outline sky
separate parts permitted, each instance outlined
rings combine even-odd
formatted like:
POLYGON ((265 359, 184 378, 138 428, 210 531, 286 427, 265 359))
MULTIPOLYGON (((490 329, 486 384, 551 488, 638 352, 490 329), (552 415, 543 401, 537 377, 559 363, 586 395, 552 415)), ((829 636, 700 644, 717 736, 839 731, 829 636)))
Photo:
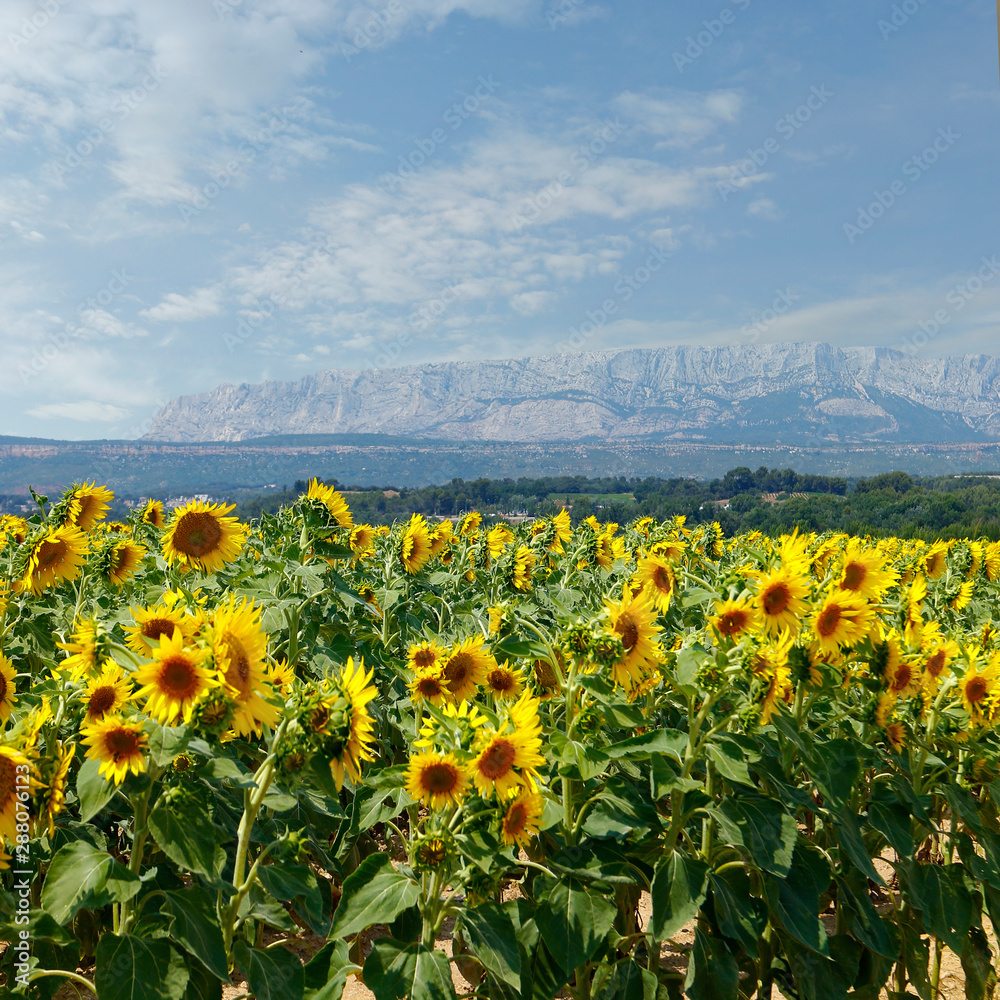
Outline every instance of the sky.
POLYGON ((227 383, 291 380, 322 370, 642 347, 806 341, 890 347, 926 357, 1000 351, 1000 241, 996 165, 1000 120, 996 11, 991 0, 308 0, 2 0, 0 30, 0 434, 72 439, 140 437, 167 400, 227 383))

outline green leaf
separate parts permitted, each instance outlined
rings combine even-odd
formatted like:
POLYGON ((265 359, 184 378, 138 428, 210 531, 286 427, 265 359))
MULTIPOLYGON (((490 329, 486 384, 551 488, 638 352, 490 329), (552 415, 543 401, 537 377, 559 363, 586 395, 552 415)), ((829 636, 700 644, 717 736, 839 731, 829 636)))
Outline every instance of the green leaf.
POLYGON ((645 760, 656 754, 670 754, 679 761, 683 761, 683 753, 688 745, 688 735, 678 730, 670 729, 655 729, 603 748, 603 752, 612 759, 645 760))
POLYGON ((835 824, 841 849, 860 871, 878 885, 885 886, 885 882, 874 866, 872 860, 863 840, 860 820, 845 806, 836 816, 835 824))
POLYGON ((716 737, 716 741, 707 747, 708 754, 720 775, 729 782, 753 787, 754 783, 747 766, 746 751, 733 740, 722 737, 716 737))
POLYGON ((600 797, 585 819, 582 830, 587 836, 599 839, 620 838, 630 835, 641 836, 642 832, 650 828, 658 828, 660 824, 659 815, 654 805, 638 792, 635 786, 622 775, 614 775, 603 784, 600 797))
POLYGON ((845 1000, 857 977, 862 947, 846 935, 829 938, 831 957, 827 958, 790 940, 785 942, 785 954, 794 977, 797 996, 804 1000, 845 1000))
POLYGON ((76 779, 76 789, 79 802, 79 822, 86 823, 107 807, 118 792, 117 786, 99 773, 101 762, 95 759, 85 761, 81 766, 76 779))
POLYGON ((228 966, 222 931, 216 913, 214 900, 204 888, 194 885, 182 891, 169 891, 164 893, 164 912, 172 918, 168 933, 173 940, 198 959, 207 969, 221 980, 229 980, 228 966))
POLYGON ((185 727, 166 727, 150 720, 146 724, 145 728, 148 735, 148 745, 151 758, 158 767, 166 767, 180 754, 186 749, 191 739, 192 733, 185 727))
POLYGON ((214 864, 217 834, 212 821, 212 812, 207 790, 196 790, 188 785, 183 795, 160 795, 149 814, 148 823, 149 829, 159 846, 170 860, 183 869, 211 878, 215 875, 214 864))
POLYGON ((835 810, 845 807, 861 775, 862 764, 857 754, 857 742, 845 739, 834 739, 817 746, 810 762, 812 776, 824 797, 828 806, 835 810))
POLYGON ((650 772, 650 783, 651 795, 654 802, 668 798, 674 790, 687 791, 703 788, 702 783, 694 779, 682 777, 682 765, 671 756, 652 757, 650 772))
POLYGON ((60 924, 66 925, 81 908, 95 909, 113 902, 121 902, 133 897, 141 888, 140 878, 119 863, 107 853, 80 840, 62 847, 54 856, 44 882, 41 898, 42 907, 60 924))
POLYGON ((381 938, 376 941, 364 967, 364 981, 377 1000, 454 1000, 455 995, 448 958, 444 953, 418 943, 405 945, 390 938, 381 938))
POLYGON ((965 974, 965 993, 967 1000, 985 1000, 985 997, 993 995, 997 977, 992 965, 992 954, 989 943, 981 928, 973 927, 970 931, 960 956, 963 970, 965 974))
POLYGON ((585 881, 599 881, 615 884, 635 885, 637 877, 628 858, 620 845, 612 841, 584 839, 580 844, 562 849, 548 858, 546 863, 551 871, 585 881))
POLYGON ((149 940, 126 934, 122 936, 106 933, 101 938, 96 950, 95 986, 100 1000, 182 1000, 188 984, 189 974, 184 958, 164 939, 149 940))
POLYGON ((243 941, 237 941, 234 950, 235 960, 246 976, 251 990, 258 1000, 303 1000, 304 988, 304 969, 298 957, 283 947, 279 947, 266 950, 251 948, 243 941))
POLYGON ((695 917, 706 897, 708 888, 709 866, 703 862, 675 852, 656 868, 651 887, 652 911, 650 926, 654 939, 661 941, 673 936, 686 924, 695 917))
POLYGON ((762 902, 752 895, 752 884, 748 873, 743 868, 733 868, 721 873, 713 873, 710 877, 712 892, 712 907, 719 930, 723 936, 740 943, 749 955, 757 956, 758 943, 766 925, 766 910, 762 902))
POLYGON ((547 947, 564 970, 574 970, 587 961, 601 945, 613 925, 618 910, 613 902, 575 879, 567 879, 555 882, 545 875, 535 880, 535 898, 540 901, 535 914, 535 920, 547 947))
POLYGON ((765 894, 769 908, 787 934, 808 948, 828 957, 829 951, 825 930, 819 918, 819 896, 829 887, 832 877, 829 865, 822 853, 801 841, 795 848, 792 866, 785 878, 780 880, 769 877, 765 878, 765 894))
POLYGON ((924 931, 940 938, 957 954, 962 955, 965 940, 974 918, 973 900, 964 884, 964 867, 958 864, 946 866, 914 863, 906 866, 899 866, 906 871, 908 877, 905 884, 911 903, 922 912, 924 931))
POLYGON ((222 996, 223 983, 215 976, 209 972, 201 965, 194 963, 189 966, 190 977, 182 1000, 221 1000, 222 996))
POLYGON ((658 983, 656 977, 633 960, 628 960, 619 963, 613 967, 605 985, 601 990, 594 993, 595 1000, 657 1000, 658 983))
POLYGON ((848 928, 856 939, 872 951, 885 958, 895 958, 897 954, 897 946, 890 934, 889 926, 881 917, 870 900, 867 882, 864 877, 858 873, 845 872, 843 876, 837 878, 837 902, 844 915, 848 928))
POLYGON ((328 933, 330 921, 325 912, 324 901, 315 874, 305 865, 272 865, 261 866, 258 870, 258 878, 265 890, 278 900, 295 904, 295 908, 307 921, 316 933, 328 933))
POLYGON ((797 837, 796 821, 776 801, 754 796, 725 797, 720 805, 712 810, 724 835, 732 846, 743 846, 760 869, 783 878, 790 870, 797 837))
POLYGON ((733 1000, 739 993, 739 971, 737 961, 723 940, 708 936, 700 926, 696 931, 695 938, 689 959, 684 989, 689 1000, 733 1000))
POLYGON ((347 979, 352 973, 361 971, 361 967, 354 964, 349 957, 349 946, 344 940, 327 943, 308 963, 304 969, 305 1000, 341 1000, 347 979))
POLYGON ((360 931, 374 924, 391 922, 401 912, 416 903, 419 897, 419 885, 407 876, 395 871, 387 853, 376 853, 364 859, 357 869, 344 881, 341 900, 335 913, 330 936, 343 938, 360 931))
POLYGON ((911 812, 900 803, 873 801, 868 806, 868 823, 885 837, 890 846, 903 858, 911 858, 914 851, 914 841, 911 831, 911 812))
POLYGON ((516 990, 521 991, 521 961, 514 923, 511 914, 517 906, 501 905, 490 901, 462 911, 461 923, 472 951, 490 976, 511 986, 516 990))

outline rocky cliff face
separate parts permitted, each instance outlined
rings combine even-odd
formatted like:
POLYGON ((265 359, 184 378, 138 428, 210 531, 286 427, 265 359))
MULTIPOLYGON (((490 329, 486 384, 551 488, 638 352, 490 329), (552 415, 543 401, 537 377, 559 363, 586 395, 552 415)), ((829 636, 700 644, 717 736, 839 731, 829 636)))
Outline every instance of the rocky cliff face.
POLYGON ((341 434, 372 433, 433 439, 527 442, 626 439, 795 444, 846 441, 942 442, 1000 439, 1000 359, 981 355, 924 360, 883 348, 837 348, 822 344, 778 344, 749 346, 640 349, 506 360, 433 364, 390 369, 324 371, 297 381, 221 386, 209 393, 179 397, 158 413, 147 439, 165 441, 235 441, 276 434, 341 434))

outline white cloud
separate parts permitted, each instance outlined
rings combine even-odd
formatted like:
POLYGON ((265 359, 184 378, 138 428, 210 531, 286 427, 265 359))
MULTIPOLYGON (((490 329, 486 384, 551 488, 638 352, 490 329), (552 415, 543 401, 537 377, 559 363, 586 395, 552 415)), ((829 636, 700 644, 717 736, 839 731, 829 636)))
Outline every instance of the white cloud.
POLYGON ((765 197, 758 197, 749 203, 746 210, 748 215, 768 221, 778 221, 784 217, 784 214, 772 199, 765 197))
POLYGON ((220 291, 218 287, 195 289, 187 296, 177 293, 168 293, 158 305, 140 311, 140 316, 156 322, 185 322, 218 315, 221 311, 220 291))
POLYGON ((79 422, 94 422, 111 423, 125 418, 130 411, 111 404, 89 400, 78 402, 70 402, 41 405, 28 410, 28 415, 40 419, 61 419, 79 422))
POLYGON ((624 92, 614 102, 617 110, 638 128, 658 138, 658 147, 688 147, 706 139, 722 124, 736 122, 743 105, 743 97, 735 90, 719 90, 703 94, 686 92, 669 92, 661 94, 624 92))

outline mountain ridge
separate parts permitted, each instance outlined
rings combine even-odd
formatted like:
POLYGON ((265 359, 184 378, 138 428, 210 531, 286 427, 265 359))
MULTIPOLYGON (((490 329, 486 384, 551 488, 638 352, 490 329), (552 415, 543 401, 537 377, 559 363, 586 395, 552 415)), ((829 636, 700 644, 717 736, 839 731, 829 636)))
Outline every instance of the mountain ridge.
POLYGON ((922 359, 888 348, 784 343, 714 347, 639 348, 486 361, 441 362, 390 369, 326 369, 293 382, 225 383, 208 392, 178 397, 156 414, 146 441, 249 441, 259 437, 293 434, 385 434, 416 439, 505 441, 531 443, 594 440, 629 440, 805 444, 889 441, 956 442, 1000 439, 1000 359, 985 354, 922 359))

